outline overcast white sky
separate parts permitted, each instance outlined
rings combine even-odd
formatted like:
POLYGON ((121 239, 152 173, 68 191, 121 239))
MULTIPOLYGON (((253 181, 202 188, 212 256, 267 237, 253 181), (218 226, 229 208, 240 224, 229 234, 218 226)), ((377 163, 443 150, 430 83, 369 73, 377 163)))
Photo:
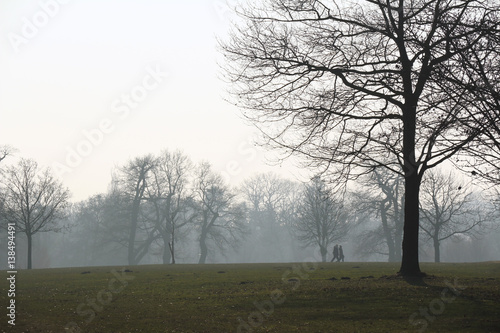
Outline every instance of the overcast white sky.
POLYGON ((255 172, 273 170, 291 178, 298 173, 288 166, 269 168, 262 149, 253 147, 252 141, 256 131, 242 120, 237 109, 223 100, 225 87, 219 78, 215 36, 224 36, 229 26, 229 13, 223 0, 39 0, 0 0, 0 145, 9 144, 18 149, 17 157, 33 158, 42 165, 53 167, 73 193, 73 200, 81 200, 93 194, 106 191, 113 167, 124 164, 128 159, 148 153, 157 153, 164 149, 181 149, 195 161, 208 160, 234 184, 255 172))

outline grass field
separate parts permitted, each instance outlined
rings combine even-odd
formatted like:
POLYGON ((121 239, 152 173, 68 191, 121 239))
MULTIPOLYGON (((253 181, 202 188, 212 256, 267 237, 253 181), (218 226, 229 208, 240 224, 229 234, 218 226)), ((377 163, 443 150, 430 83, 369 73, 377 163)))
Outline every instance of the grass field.
POLYGON ((400 264, 382 263, 345 263, 220 264, 206 265, 160 265, 125 267, 102 267, 26 270, 18 272, 16 278, 16 326, 7 324, 8 285, 4 277, 0 299, 4 313, 0 326, 4 332, 425 332, 500 332, 500 262, 461 264, 421 264, 421 268, 429 275, 421 280, 407 280, 394 276, 400 264))

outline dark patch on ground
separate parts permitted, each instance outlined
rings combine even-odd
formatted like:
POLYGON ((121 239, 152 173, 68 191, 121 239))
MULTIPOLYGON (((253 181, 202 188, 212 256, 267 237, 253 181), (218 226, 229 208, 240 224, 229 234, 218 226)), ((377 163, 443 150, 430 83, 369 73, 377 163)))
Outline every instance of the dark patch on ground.
POLYGON ((239 283, 239 285, 250 284, 255 283, 252 281, 243 281, 239 283))

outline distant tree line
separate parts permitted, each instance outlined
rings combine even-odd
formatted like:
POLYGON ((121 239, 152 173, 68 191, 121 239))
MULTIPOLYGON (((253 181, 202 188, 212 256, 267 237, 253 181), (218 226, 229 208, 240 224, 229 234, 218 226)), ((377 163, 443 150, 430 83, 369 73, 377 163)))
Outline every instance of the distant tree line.
MULTIPOLYGON (((63 265, 80 266, 122 264, 197 262, 237 261, 241 258, 248 262, 279 262, 314 256, 322 261, 329 261, 334 244, 348 241, 353 243, 351 257, 368 258, 386 257, 388 261, 401 261, 401 245, 403 233, 404 191, 401 176, 387 171, 378 171, 364 177, 347 190, 341 191, 318 175, 304 183, 285 179, 273 173, 262 173, 251 176, 236 187, 231 187, 208 162, 194 163, 181 151, 164 151, 158 155, 149 154, 132 159, 112 171, 112 180, 106 193, 94 195, 80 202, 71 203, 69 190, 53 177, 49 169, 40 168, 34 160, 20 159, 18 163, 0 168, 0 218, 3 234, 9 222, 16 224, 19 239, 24 234, 27 248, 27 268, 32 268, 33 236, 43 232, 60 232, 58 236, 39 236, 39 246, 52 246, 51 257, 63 265)), ((440 261, 440 245, 448 239, 461 240, 481 236, 497 222, 496 197, 484 197, 456 173, 433 172, 424 177, 420 202, 422 241, 433 248, 435 262, 440 261)))

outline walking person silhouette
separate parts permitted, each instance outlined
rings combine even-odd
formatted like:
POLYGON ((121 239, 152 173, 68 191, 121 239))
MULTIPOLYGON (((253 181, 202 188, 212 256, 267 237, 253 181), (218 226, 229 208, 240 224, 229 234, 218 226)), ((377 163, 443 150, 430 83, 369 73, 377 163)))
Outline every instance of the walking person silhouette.
POLYGON ((331 261, 332 263, 336 258, 338 262, 340 260, 339 255, 339 249, 338 244, 336 244, 333 249, 333 257, 331 261))

